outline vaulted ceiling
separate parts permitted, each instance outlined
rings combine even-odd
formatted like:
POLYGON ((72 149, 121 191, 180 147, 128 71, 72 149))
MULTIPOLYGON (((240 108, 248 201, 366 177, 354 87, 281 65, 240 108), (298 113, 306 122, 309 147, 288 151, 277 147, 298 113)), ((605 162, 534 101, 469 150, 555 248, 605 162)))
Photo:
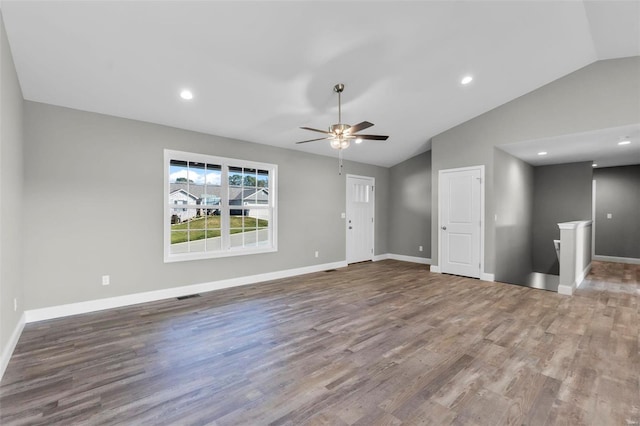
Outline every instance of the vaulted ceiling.
POLYGON ((352 124, 366 120, 376 124, 365 132, 389 135, 387 142, 369 141, 345 150, 345 158, 383 166, 391 166, 427 149, 430 137, 598 60, 640 55, 640 3, 635 1, 350 1, 346 2, 270 1, 3 1, 0 6, 25 99, 325 155, 337 155, 325 140, 296 146, 293 142, 314 137, 299 126, 322 128, 337 122, 337 98, 332 89, 336 83, 344 83, 342 121, 352 124), (184 101, 178 95, 183 88, 192 89, 194 100, 184 101), (459 82, 467 74, 475 79, 466 86, 459 82))

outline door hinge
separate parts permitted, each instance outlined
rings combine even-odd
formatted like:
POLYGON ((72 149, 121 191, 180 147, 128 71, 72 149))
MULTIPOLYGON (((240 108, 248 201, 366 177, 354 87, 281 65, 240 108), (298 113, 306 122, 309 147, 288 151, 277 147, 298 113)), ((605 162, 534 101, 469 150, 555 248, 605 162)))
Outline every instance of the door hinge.
POLYGON ((482 183, 482 178, 478 177, 479 178, 475 178, 477 179, 479 183, 482 183))
POLYGON ((372 247, 371 252, 373 255, 373 249, 372 247))
POLYGON ((372 224, 374 222, 374 218, 372 216, 371 220, 372 224))

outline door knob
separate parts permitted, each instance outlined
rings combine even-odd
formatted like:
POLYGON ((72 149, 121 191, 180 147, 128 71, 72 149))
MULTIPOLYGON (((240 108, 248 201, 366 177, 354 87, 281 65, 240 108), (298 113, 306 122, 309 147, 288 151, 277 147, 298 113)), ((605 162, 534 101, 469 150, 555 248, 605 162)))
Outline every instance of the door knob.
POLYGON ((352 226, 349 226, 348 229, 352 229, 352 226))
POLYGON ((442 230, 446 230, 447 229, 446 226, 442 226, 441 228, 442 230))

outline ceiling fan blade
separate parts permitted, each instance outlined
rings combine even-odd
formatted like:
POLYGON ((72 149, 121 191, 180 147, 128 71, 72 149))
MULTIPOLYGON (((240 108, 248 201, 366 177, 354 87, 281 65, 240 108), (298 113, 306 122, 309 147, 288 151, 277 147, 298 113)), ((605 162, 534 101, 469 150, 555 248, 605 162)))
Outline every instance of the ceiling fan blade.
POLYGON ((318 132, 330 135, 332 135, 332 133, 324 130, 316 129, 308 127, 299 127, 302 129, 311 131, 318 132))
POLYGON ((318 138, 316 139, 306 140, 304 141, 296 142, 296 144, 300 144, 305 143, 316 141, 323 140, 327 140, 331 138, 318 138))
POLYGON ((348 133, 352 135, 357 132, 368 128, 374 126, 374 124, 367 121, 362 122, 350 127, 348 131, 348 133))
POLYGON ((374 135, 356 135, 357 138, 365 140, 387 140, 389 137, 390 136, 374 135))

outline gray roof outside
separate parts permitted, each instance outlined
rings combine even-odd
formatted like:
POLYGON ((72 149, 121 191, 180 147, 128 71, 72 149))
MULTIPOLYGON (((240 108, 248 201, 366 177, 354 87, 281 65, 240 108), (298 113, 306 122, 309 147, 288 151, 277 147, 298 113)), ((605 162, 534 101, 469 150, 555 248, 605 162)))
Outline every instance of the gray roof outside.
MULTIPOLYGON (((250 188, 229 186, 229 197, 230 205, 241 205, 244 200, 257 201, 260 205, 268 202, 268 188, 250 188), (255 199, 247 200, 255 194, 255 199)), ((220 186, 189 184, 185 183, 170 183, 170 194, 180 190, 182 190, 190 194, 195 197, 200 201, 206 196, 211 197, 220 197, 222 189, 220 186)))

